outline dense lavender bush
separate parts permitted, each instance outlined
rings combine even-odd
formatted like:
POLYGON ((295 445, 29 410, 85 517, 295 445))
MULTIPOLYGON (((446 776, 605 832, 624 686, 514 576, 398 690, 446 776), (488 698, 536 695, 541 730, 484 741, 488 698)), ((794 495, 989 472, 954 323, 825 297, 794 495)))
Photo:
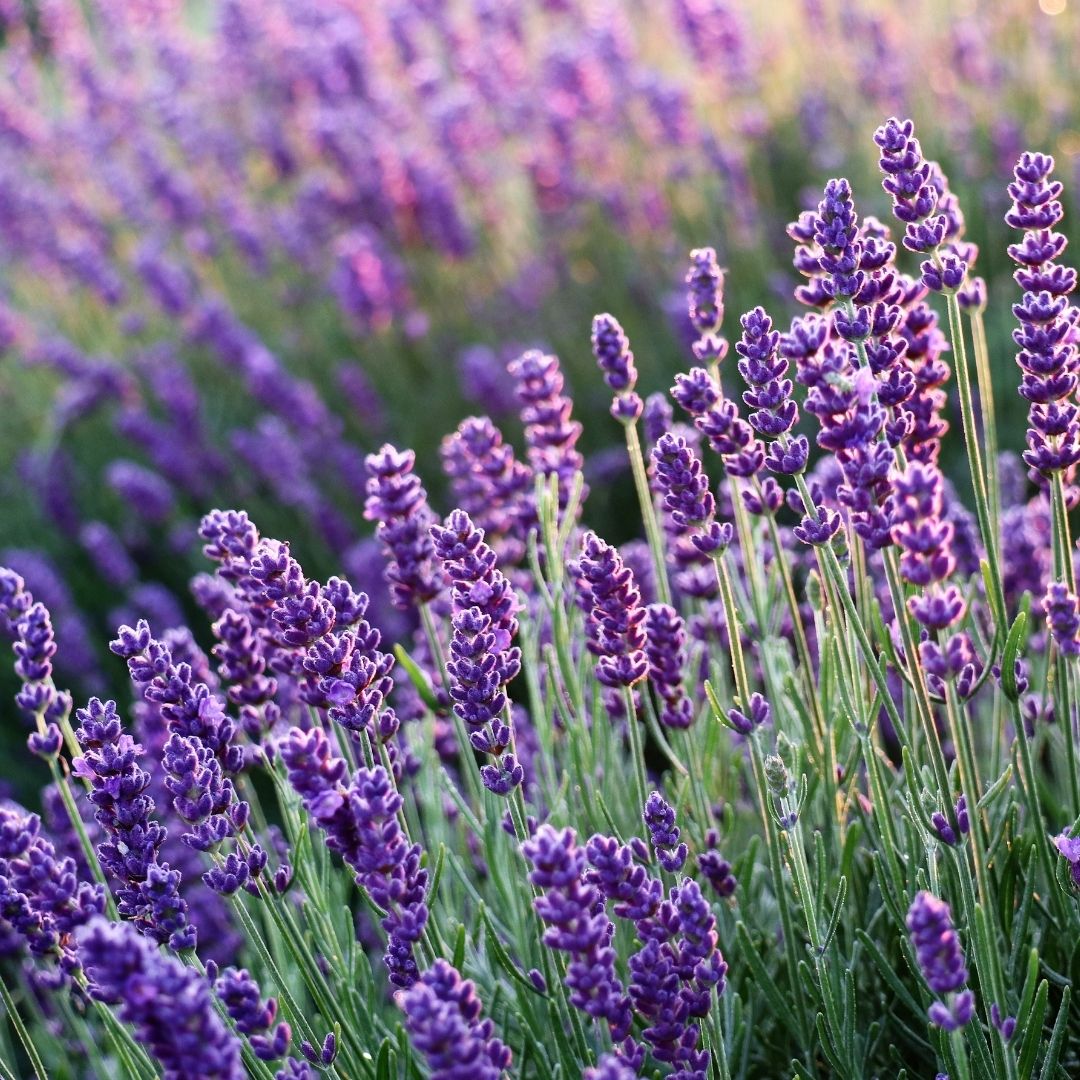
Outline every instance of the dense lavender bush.
POLYGON ((1080 1042, 1070 1005, 1080 923, 1079 598, 1072 533, 1080 458, 1080 319, 1067 247, 1073 179, 1049 151, 1025 151, 1011 110, 1067 44, 1075 13, 1029 17, 1005 4, 993 19, 916 5, 902 16, 818 3, 767 11, 709 0, 652 5, 225 2, 208 12, 114 4, 89 18, 60 4, 4 8, 0 238, 9 271, 0 308, 1 387, 35 423, 10 471, 38 505, 0 524, 0 629, 10 646, 9 786, 0 810, 0 1076, 7 1078, 552 1078, 1060 1078, 1080 1073, 1080 1042), (935 98, 938 131, 886 112, 935 98), (681 279, 673 335, 656 297, 681 279), (931 95, 903 58, 918 54, 936 71, 931 95), (953 186, 921 135, 949 144, 953 186), (806 65, 821 55, 848 56, 826 78, 806 65), (785 57, 799 76, 763 94, 785 57), (791 273, 776 262, 790 217, 791 273))

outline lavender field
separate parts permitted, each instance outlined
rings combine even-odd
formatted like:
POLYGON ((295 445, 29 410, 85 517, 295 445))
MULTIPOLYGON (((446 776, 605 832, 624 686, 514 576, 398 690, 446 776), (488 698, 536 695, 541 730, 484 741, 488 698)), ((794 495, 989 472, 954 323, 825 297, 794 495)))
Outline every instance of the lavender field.
POLYGON ((1070 0, 267 0, 0 0, 0 1080, 757 1080, 1063 1080, 1080 1075, 1080 728, 1080 477, 1080 320, 1071 239, 1080 213, 1080 2, 1070 0))

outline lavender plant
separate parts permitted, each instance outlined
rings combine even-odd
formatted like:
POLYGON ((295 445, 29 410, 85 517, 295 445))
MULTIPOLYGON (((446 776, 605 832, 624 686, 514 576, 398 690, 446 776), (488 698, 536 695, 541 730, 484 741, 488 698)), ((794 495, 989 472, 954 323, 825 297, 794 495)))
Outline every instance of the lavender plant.
MULTIPOLYGON (((791 228, 803 313, 783 332, 763 305, 742 315, 726 365, 724 279, 715 249, 692 251, 685 300, 692 340, 670 396, 690 421, 679 424, 665 398, 638 396, 650 366, 614 315, 596 316, 590 341, 636 493, 641 525, 621 548, 603 538, 593 511, 604 485, 586 481, 585 429, 556 354, 529 348, 506 364, 520 403, 518 431, 488 416, 467 417, 442 444, 451 511, 443 518, 431 459, 389 444, 346 462, 383 571, 369 593, 343 573, 322 578, 244 510, 205 510, 191 627, 118 619, 109 648, 122 697, 73 696, 60 687, 63 649, 30 575, 0 570, 0 625, 9 639, 28 756, 53 782, 44 819, 12 800, 0 808, 0 1073, 5 1077, 502 1078, 954 1077, 1056 1080, 1080 1070, 1080 1040, 1070 1013, 1080 915, 1080 802, 1076 718, 1080 615, 1071 529, 1078 450, 1075 272, 1064 265, 1063 190, 1049 154, 1022 153, 1012 181, 1018 367, 1030 423, 1022 459, 998 457, 985 300, 957 198, 905 119, 879 126, 873 141, 901 239, 859 208, 886 204, 874 190, 836 177, 791 228), (968 465, 950 484, 942 445, 952 419, 968 465)), ((393 293, 395 275, 376 266, 377 237, 358 236, 343 251, 352 273, 336 283, 358 318, 380 319, 355 282, 393 293)), ((112 486, 156 529, 174 513, 165 472, 113 467, 112 486)), ((79 534, 129 603, 139 566, 104 522, 79 534)), ((276 478, 328 537, 342 513, 298 472, 276 478)), ((167 305, 186 305, 187 278, 148 247, 138 257, 167 305)), ((266 396, 290 395, 319 456, 320 409, 265 361, 266 396)), ((719 30, 718 7, 678 4, 680 25, 696 41, 719 30)), ((255 462, 287 433, 271 425, 247 448, 255 462)), ((202 331, 251 347, 226 320, 202 331)), ((178 214, 193 193, 168 189, 178 214)), ((393 47, 412 47, 406 19, 393 47)), ((341 56, 340 79, 362 77, 341 56)))

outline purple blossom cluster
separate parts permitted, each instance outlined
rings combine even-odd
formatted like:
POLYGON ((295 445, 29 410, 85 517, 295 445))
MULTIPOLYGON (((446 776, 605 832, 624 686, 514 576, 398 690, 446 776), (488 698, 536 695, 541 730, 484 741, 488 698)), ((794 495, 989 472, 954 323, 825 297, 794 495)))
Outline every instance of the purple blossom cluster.
MULTIPOLYGON (((509 369, 516 382, 518 396, 521 403, 521 419, 524 425, 528 462, 535 475, 547 478, 554 477, 557 485, 560 510, 565 510, 569 503, 575 476, 582 470, 583 458, 576 445, 582 432, 582 424, 571 417, 573 402, 564 392, 564 379, 557 356, 530 349, 510 363, 509 369)), ((583 501, 588 489, 583 489, 580 497, 583 501)))
POLYGON ((625 424, 634 423, 643 412, 644 403, 634 390, 637 380, 637 372, 627 336, 618 321, 612 315, 602 314, 594 317, 592 331, 592 352, 607 384, 615 393, 611 408, 612 415, 625 424))
POLYGON ((24 942, 35 957, 54 957, 63 973, 72 974, 79 966, 75 936, 81 928, 105 910, 105 893, 101 886, 81 880, 73 858, 58 856, 52 842, 42 834, 40 818, 12 805, 0 806, 0 912, 5 926, 24 942))
POLYGON ((273 1061, 286 1055, 291 1039, 291 1027, 283 1021, 276 1024, 277 1002, 272 998, 263 1000, 257 983, 247 970, 228 967, 214 981, 214 991, 224 1006, 237 1031, 246 1037, 256 1057, 264 1061, 273 1061))
POLYGON ((182 1080, 197 1075, 239 1080, 245 1075, 238 1038, 230 1032, 214 1009, 210 983, 195 971, 159 951, 153 943, 130 927, 98 918, 90 921, 78 937, 78 955, 88 979, 91 997, 116 1008, 119 1019, 133 1026, 139 1041, 157 1061, 166 1080, 182 1080))
POLYGON ((730 476, 753 477, 761 468, 765 456, 751 426, 739 416, 737 404, 724 396, 720 385, 711 373, 704 368, 694 367, 688 373, 680 374, 671 390, 673 399, 693 420, 694 425, 703 435, 711 449, 722 456, 725 468, 730 476))
POLYGON ((325 732, 319 727, 306 732, 294 727, 279 747, 290 781, 316 825, 325 833, 328 849, 341 856, 376 905, 383 910, 382 926, 389 936, 384 958, 392 983, 408 988, 417 980, 417 966, 412 952, 422 936, 429 916, 426 900, 428 872, 420 866, 421 849, 418 844, 410 844, 397 818, 403 801, 394 786, 393 779, 382 766, 358 769, 350 778, 345 760, 333 754, 325 732))
POLYGON ((542 825, 533 837, 523 843, 522 852, 532 867, 528 879, 540 892, 533 905, 546 927, 543 937, 545 945, 568 954, 567 981, 571 1003, 591 1017, 606 1022, 613 1040, 620 1043, 630 1032, 632 1012, 629 1000, 615 973, 616 954, 612 944, 614 926, 601 907, 597 912, 598 888, 589 883, 586 874, 586 850, 577 845, 574 829, 555 830, 551 825, 542 825))
POLYGON ((441 450, 444 471, 449 477, 455 503, 484 531, 485 541, 497 552, 501 567, 520 563, 524 555, 533 477, 529 467, 516 459, 513 448, 505 442, 502 434, 488 417, 470 417, 460 423, 456 431, 444 439, 441 450))
POLYGON ((969 978, 958 936, 953 926, 949 905, 925 891, 920 891, 913 900, 907 916, 907 925, 919 967, 931 991, 938 996, 948 995, 947 1001, 936 1000, 930 1007, 929 1016, 931 1022, 947 1031, 955 1030, 970 1022, 974 1012, 974 993, 970 990, 961 990, 969 978))
POLYGON ((646 614, 632 571, 627 567, 616 549, 591 532, 584 535, 580 556, 575 565, 577 583, 586 612, 587 647, 597 658, 596 673, 599 681, 608 688, 631 687, 645 678, 648 672, 644 623, 646 614))
POLYGON ((506 686, 521 670, 521 653, 512 643, 518 631, 517 619, 518 601, 507 578, 497 567, 497 556, 465 512, 458 509, 447 518, 444 525, 431 528, 435 552, 450 583, 453 607, 450 657, 446 664, 455 711, 469 730, 472 748, 495 759, 480 769, 486 788, 503 797, 524 781, 524 771, 513 752, 513 737, 506 686))
POLYGON ((414 471, 415 455, 412 451, 401 452, 386 444, 377 454, 369 454, 364 463, 368 477, 365 517, 377 523, 377 534, 389 560, 386 575, 396 607, 406 610, 430 602, 440 594, 442 585, 435 567, 429 531, 434 521, 422 483, 414 471))
POLYGON ((446 961, 439 958, 432 967, 426 970, 402 998, 406 1026, 414 1045, 425 1058, 434 1080, 453 1080, 467 1076, 483 1080, 499 1080, 512 1062, 511 1052, 501 1041, 492 1036, 492 1021, 481 1018, 482 1005, 475 992, 475 986, 446 961))
MULTIPOLYGON (((699 556, 705 558, 714 556, 728 547, 734 537, 731 523, 720 523, 715 520, 716 503, 700 460, 684 437, 666 431, 656 443, 651 454, 653 486, 662 498, 665 511, 668 535, 674 542, 673 558, 683 571, 691 568, 699 556)), ((676 574, 676 584, 689 584, 693 579, 692 575, 676 574)))
POLYGON ((1055 159, 1046 154, 1026 152, 1019 157, 1008 192, 1013 202, 1005 223, 1023 231, 1023 240, 1008 247, 1009 256, 1019 265, 1013 276, 1025 293, 1012 310, 1020 325, 1012 334, 1019 349, 1016 360, 1022 371, 1019 393, 1029 402, 1029 424, 1024 459, 1034 473, 1044 477, 1059 474, 1069 481, 1080 458, 1080 423, 1077 404, 1073 400, 1078 381, 1076 340, 1077 310, 1068 299, 1076 286, 1076 271, 1057 262, 1067 245, 1067 238, 1056 229, 1063 217, 1061 182, 1051 179, 1055 159))
POLYGON ((648 678, 661 702, 659 717, 661 723, 667 728, 686 729, 693 724, 695 716, 694 705, 685 688, 687 661, 685 622, 671 605, 655 603, 647 606, 644 627, 646 638, 645 650, 648 663, 648 678))
MULTIPOLYGON (((612 838, 595 835, 585 847, 591 869, 588 874, 620 919, 631 921, 641 946, 630 958, 630 1001, 644 1025, 642 1034, 654 1057, 677 1068, 676 1075, 704 1079, 710 1057, 700 1048, 701 1022, 709 1013, 714 993, 723 994, 727 966, 717 947, 716 920, 696 881, 686 877, 673 886, 665 899, 663 885, 636 862, 631 846, 621 845, 612 838)), ((669 848, 678 838, 669 809, 660 806, 655 792, 650 802, 655 804, 645 817, 654 838, 659 834, 668 845, 668 854, 677 856, 671 866, 682 865, 677 853, 669 848)), ((642 1050, 625 1043, 619 1052, 626 1061, 638 1059, 642 1050)))
POLYGON ((752 410, 748 416, 749 425, 771 445, 762 460, 766 468, 779 475, 792 475, 805 471, 809 453, 809 444, 805 436, 787 437, 798 420, 798 407, 792 398, 793 382, 785 377, 790 362, 779 350, 780 334, 772 329, 772 322, 760 306, 741 317, 743 333, 735 348, 740 358, 738 366, 740 374, 750 387, 743 395, 744 402, 752 410))
POLYGON ((180 894, 181 873, 161 859, 161 849, 168 831, 154 816, 155 802, 148 790, 152 776, 138 764, 144 750, 123 728, 114 702, 93 698, 77 714, 80 725, 75 734, 83 754, 73 761, 72 770, 90 784, 89 800, 95 809, 95 818, 106 836, 95 848, 102 867, 117 883, 115 891, 118 913, 156 941, 167 942, 176 951, 195 947, 196 929, 189 921, 187 904, 180 894))
POLYGON ((874 132, 874 140, 880 151, 879 165, 885 176, 882 185, 893 201, 893 213, 905 226, 903 245, 911 252, 932 256, 921 264, 922 284, 933 291, 955 291, 963 284, 967 271, 967 264, 954 247, 952 251, 939 252, 950 231, 949 217, 943 212, 942 198, 947 191, 944 177, 936 163, 925 160, 911 120, 899 120, 893 116, 874 132))

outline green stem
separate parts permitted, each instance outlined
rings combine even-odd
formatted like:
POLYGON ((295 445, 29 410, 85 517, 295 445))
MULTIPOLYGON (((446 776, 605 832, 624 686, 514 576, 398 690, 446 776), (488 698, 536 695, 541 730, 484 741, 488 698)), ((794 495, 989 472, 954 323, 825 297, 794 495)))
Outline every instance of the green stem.
POLYGON ((963 429, 979 527, 989 566, 991 587, 994 595, 989 599, 995 615, 995 634, 999 639, 1007 628, 1003 623, 1005 604, 999 550, 999 539, 989 500, 987 475, 975 421, 971 380, 958 300, 955 291, 946 294, 951 336, 956 358, 955 366, 963 429))
POLYGON ((48 1075, 45 1070, 37 1049, 27 1030, 7 987, 6 980, 0 977, 0 993, 10 1020, 29 1059, 37 1080, 48 1080, 48 1075))
POLYGON ((644 812, 648 787, 647 776, 639 723, 634 705, 633 687, 625 686, 623 690, 624 707, 626 711, 627 723, 634 779, 638 815, 644 812))
POLYGON ((996 535, 1000 540, 1001 511, 1000 492, 1000 480, 998 472, 999 447, 996 420, 996 413, 989 350, 982 310, 978 309, 968 313, 971 325, 974 356, 983 432, 987 455, 986 476, 990 513, 996 535))
POLYGON ((649 486, 646 467, 636 421, 624 424, 628 451, 646 535, 652 556, 655 570, 657 595, 662 603, 671 605, 671 595, 667 574, 664 544, 649 486))

